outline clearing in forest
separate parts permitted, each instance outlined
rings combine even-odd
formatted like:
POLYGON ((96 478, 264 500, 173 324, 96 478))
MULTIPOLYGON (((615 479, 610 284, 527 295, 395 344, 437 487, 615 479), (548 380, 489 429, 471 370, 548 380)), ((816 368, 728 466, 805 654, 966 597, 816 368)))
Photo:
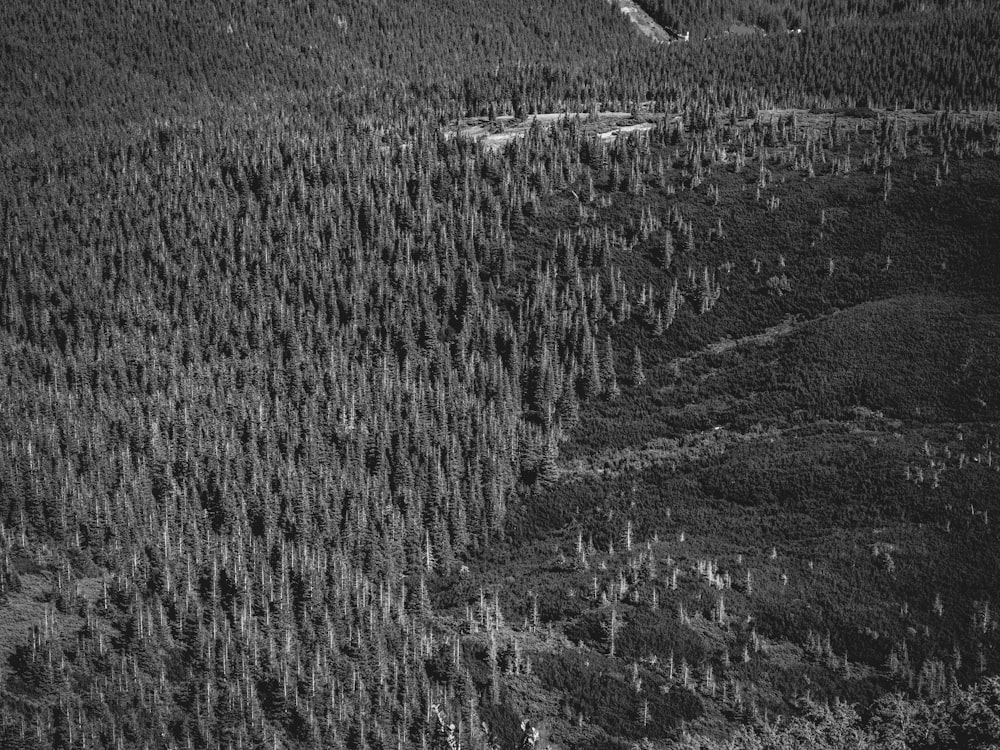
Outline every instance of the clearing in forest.
POLYGON ((596 114, 582 112, 548 113, 535 114, 522 119, 507 115, 497 117, 492 120, 485 117, 463 119, 445 131, 446 136, 458 135, 464 138, 481 141, 486 149, 502 149, 515 138, 524 136, 534 124, 548 128, 565 118, 579 118, 586 129, 595 133, 603 140, 612 140, 621 135, 649 131, 663 118, 664 114, 644 113, 635 114, 621 111, 609 111, 596 114))
POLYGON ((640 33, 658 44, 667 44, 677 41, 687 41, 687 36, 664 28, 659 24, 633 0, 608 0, 613 4, 634 24, 640 33))

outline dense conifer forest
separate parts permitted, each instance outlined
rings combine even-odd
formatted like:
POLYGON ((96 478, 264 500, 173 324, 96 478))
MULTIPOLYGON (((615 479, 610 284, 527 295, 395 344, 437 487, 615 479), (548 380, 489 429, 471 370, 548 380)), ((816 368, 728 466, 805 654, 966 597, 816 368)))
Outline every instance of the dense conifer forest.
POLYGON ((0 748, 276 748, 987 747, 1000 740, 1000 552, 994 527, 1000 520, 1000 8, 977 1, 641 0, 642 8, 686 41, 652 44, 612 2, 264 0, 41 0, 0 6, 0 748))

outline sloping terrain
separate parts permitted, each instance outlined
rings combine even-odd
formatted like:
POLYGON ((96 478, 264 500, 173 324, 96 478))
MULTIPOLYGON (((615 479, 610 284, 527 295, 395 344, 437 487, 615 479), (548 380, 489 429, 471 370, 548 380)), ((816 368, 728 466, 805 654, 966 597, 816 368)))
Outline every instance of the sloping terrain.
POLYGON ((612 4, 465 0, 188 2, 42 0, 0 5, 0 709, 0 748, 430 748, 829 747, 848 735, 869 746, 988 747, 1000 738, 996 547, 1000 130, 996 121, 1000 11, 986 4, 682 0, 658 8, 697 39, 688 44, 650 44, 612 4), (797 9, 813 13, 803 34, 782 33, 797 9), (712 36, 739 23, 755 33, 712 36))
MULTIPOLYGON (((892 171, 909 177, 887 195, 875 174, 812 175, 777 142, 767 152, 789 168, 740 180, 738 163, 706 175, 707 201, 699 189, 675 192, 664 210, 660 193, 612 194, 599 213, 621 219, 679 209, 695 218, 695 245, 669 265, 688 277, 686 300, 666 332, 636 314, 613 327, 614 361, 621 393, 584 403, 547 484, 533 487, 511 520, 507 545, 472 565, 468 574, 437 580, 434 603, 457 614, 482 591, 495 592, 507 621, 524 623, 507 634, 532 664, 531 675, 510 676, 509 710, 540 722, 544 736, 558 747, 616 747, 682 725, 707 736, 766 714, 794 712, 802 700, 844 699, 864 705, 890 690, 940 697, 947 681, 969 682, 1000 667, 991 599, 1000 564, 991 541, 1000 487, 1000 301, 997 294, 995 158, 971 159, 945 173, 927 145, 912 144, 892 171), (721 296, 711 311, 697 310, 699 265, 706 257, 720 280, 721 296), (636 351, 641 353, 641 381, 634 375, 636 351), (671 695, 669 708, 653 699, 671 695)), ((621 278, 636 306, 651 293, 664 300, 673 274, 660 275, 662 233, 643 241, 639 235, 615 252, 613 278, 621 278)), ((805 124, 788 112, 761 115, 773 127, 836 129, 864 159, 866 138, 888 120, 861 116, 858 127, 828 113, 805 124)), ((538 213, 544 222, 564 214, 559 197, 538 213)), ((933 123, 899 118, 912 133, 933 123)))
POLYGON ((682 35, 665 29, 659 24, 634 0, 608 0, 636 27, 637 31, 657 44, 667 44, 678 41, 687 41, 682 35))
MULTIPOLYGON (((745 432, 726 427, 580 460, 553 485, 535 494, 513 524, 510 556, 489 556, 467 581, 441 581, 441 605, 475 599, 477 587, 498 588, 507 618, 532 620, 582 646, 583 652, 552 642, 535 645, 541 694, 550 689, 584 714, 583 730, 546 714, 548 735, 567 747, 600 747, 604 736, 641 736, 645 730, 641 699, 633 697, 623 725, 593 708, 599 702, 615 703, 614 690, 642 695, 662 681, 669 694, 689 695, 691 707, 669 709, 701 732, 715 733, 723 716, 789 711, 799 696, 866 702, 889 688, 930 695, 940 692, 938 665, 954 665, 956 679, 967 680, 1000 666, 1000 648, 989 605, 1000 565, 992 540, 1000 482, 997 363, 1000 322, 996 301, 918 296, 867 303, 773 339, 696 357, 671 389, 685 409, 722 400, 730 405, 712 415, 724 424, 741 411, 772 419, 745 432), (596 663, 613 648, 617 658, 601 669, 618 678, 589 687, 576 676, 577 694, 561 682, 584 662, 596 663), (613 615, 622 627, 612 647, 609 626, 613 615), (984 405, 975 394, 986 392, 993 402, 984 405), (939 332, 943 346, 935 344, 929 333, 939 332), (582 702, 596 691, 596 704, 582 702)), ((518 702, 520 715, 538 716, 533 699, 518 702)))

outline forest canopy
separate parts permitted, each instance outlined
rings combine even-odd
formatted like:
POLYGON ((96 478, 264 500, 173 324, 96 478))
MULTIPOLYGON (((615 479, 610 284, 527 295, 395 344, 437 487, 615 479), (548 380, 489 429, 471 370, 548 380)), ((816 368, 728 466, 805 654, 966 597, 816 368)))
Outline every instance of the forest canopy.
POLYGON ((0 747, 227 747, 622 747, 637 742, 786 746, 815 735, 963 745, 994 733, 1000 634, 989 593, 1000 568, 989 519, 999 513, 997 322, 1000 11, 990 3, 860 0, 639 3, 688 42, 651 44, 611 2, 216 0, 41 0, 0 6, 0 747))

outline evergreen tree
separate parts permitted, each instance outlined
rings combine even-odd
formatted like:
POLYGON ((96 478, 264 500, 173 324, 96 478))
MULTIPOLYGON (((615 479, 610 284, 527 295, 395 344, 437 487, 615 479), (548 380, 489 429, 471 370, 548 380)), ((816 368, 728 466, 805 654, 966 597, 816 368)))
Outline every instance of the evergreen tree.
POLYGON ((668 228, 665 232, 663 246, 661 250, 661 255, 660 262, 661 268, 665 271, 669 270, 672 260, 674 252, 673 240, 673 236, 671 231, 668 228))
POLYGON ((620 393, 620 387, 617 380, 617 375, 615 365, 615 355, 610 335, 605 339, 605 350, 604 355, 601 361, 601 380, 604 385, 603 395, 609 399, 616 399, 620 393))
POLYGON ((637 344, 633 350, 633 354, 631 366, 630 377, 633 385, 640 386, 646 383, 646 375, 644 371, 640 350, 637 344))

